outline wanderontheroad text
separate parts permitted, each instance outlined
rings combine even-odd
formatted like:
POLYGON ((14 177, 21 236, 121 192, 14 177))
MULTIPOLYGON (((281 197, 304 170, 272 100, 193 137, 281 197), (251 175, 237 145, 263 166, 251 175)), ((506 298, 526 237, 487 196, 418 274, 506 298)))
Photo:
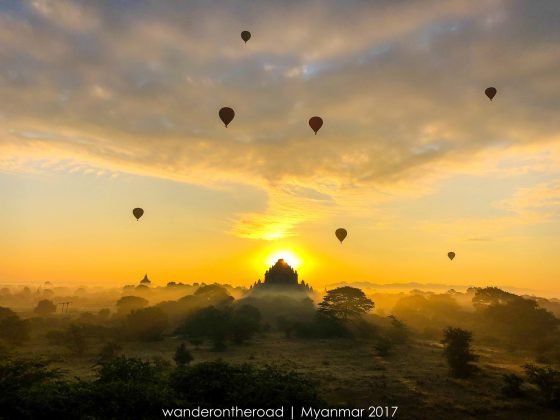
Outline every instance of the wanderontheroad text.
POLYGON ((233 407, 229 408, 199 408, 185 409, 178 408, 174 409, 163 409, 164 417, 181 418, 284 418, 284 407, 273 409, 272 408, 266 409, 261 408, 256 409, 233 407))

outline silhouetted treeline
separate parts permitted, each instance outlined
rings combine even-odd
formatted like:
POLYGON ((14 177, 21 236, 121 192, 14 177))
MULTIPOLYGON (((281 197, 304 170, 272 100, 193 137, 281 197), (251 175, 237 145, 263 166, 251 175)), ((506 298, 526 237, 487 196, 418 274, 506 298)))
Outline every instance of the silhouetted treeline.
POLYGON ((102 361, 93 379, 76 381, 65 379, 62 371, 53 368, 44 360, 4 357, 0 361, 0 417, 8 419, 69 418, 78 419, 150 419, 162 417, 162 408, 225 408, 234 406, 250 408, 276 408, 280 406, 324 405, 320 398, 315 383, 296 372, 275 366, 233 365, 221 361, 200 363, 192 366, 182 365, 176 368, 160 361, 148 361, 120 356, 102 361))
MULTIPOLYGON (((50 343, 61 347, 76 355, 88 354, 90 346, 109 341, 158 341, 167 336, 179 335, 195 346, 208 346, 215 350, 225 350, 228 345, 244 344, 264 334, 279 332, 287 339, 343 338, 374 341, 378 354, 388 355, 396 345, 404 342, 412 335, 439 341, 443 330, 448 327, 461 328, 473 332, 474 342, 531 352, 540 362, 560 361, 560 320, 548 309, 556 309, 555 301, 516 295, 495 287, 469 289, 466 293, 455 292, 437 293, 415 291, 388 299, 379 293, 367 295, 362 290, 346 286, 331 290, 318 303, 299 294, 246 295, 235 298, 229 293, 232 289, 215 284, 194 286, 172 284, 162 289, 173 289, 173 293, 191 292, 174 300, 160 301, 154 304, 146 297, 138 296, 136 288, 124 290, 135 294, 121 296, 115 300, 113 308, 104 308, 95 312, 52 313, 55 303, 47 299, 38 299, 35 312, 30 311, 26 319, 5 307, 0 314, 0 342, 10 346, 22 346, 35 334, 46 335, 50 343), (382 314, 375 308, 383 306, 382 314)), ((32 292, 17 292, 28 296, 32 292)), ((149 293, 159 293, 149 288, 149 293)))

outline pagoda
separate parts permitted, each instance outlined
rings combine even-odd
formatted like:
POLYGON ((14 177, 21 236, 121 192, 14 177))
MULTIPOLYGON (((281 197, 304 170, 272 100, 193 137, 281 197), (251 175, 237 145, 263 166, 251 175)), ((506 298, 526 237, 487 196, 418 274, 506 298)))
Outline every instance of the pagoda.
POLYGON ((284 259, 278 259, 276 263, 265 272, 263 283, 260 279, 251 286, 251 291, 268 292, 311 292, 313 289, 307 284, 303 280, 299 281, 297 271, 292 268, 284 259))
POLYGON ((143 279, 140 281, 140 285, 148 286, 152 283, 151 282, 147 276, 147 273, 146 273, 143 279))

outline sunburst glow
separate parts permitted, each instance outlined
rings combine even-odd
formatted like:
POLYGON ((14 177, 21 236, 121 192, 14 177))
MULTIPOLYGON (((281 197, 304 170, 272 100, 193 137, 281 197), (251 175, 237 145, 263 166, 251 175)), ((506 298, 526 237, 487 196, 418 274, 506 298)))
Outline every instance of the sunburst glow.
POLYGON ((291 251, 285 250, 281 250, 283 251, 278 251, 272 254, 267 258, 266 262, 268 266, 274 265, 278 259, 282 259, 288 263, 291 267, 296 268, 300 266, 302 262, 300 258, 296 254, 291 251))

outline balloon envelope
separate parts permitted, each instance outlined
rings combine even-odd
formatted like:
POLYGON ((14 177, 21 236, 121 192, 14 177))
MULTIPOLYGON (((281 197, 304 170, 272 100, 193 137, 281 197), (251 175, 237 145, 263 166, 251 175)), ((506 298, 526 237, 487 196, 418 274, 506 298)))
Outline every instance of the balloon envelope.
POLYGON ((251 37, 251 33, 248 31, 242 31, 241 33, 241 37, 244 42, 246 43, 251 37))
POLYGON ((491 100, 494 98, 497 93, 497 89, 493 87, 488 87, 485 91, 486 96, 491 100))
POLYGON ((134 208, 132 212, 134 216, 137 220, 141 218, 144 213, 144 210, 141 208, 134 208))
POLYGON ((323 123, 323 119, 317 116, 313 116, 315 117, 310 118, 309 123, 310 126, 317 135, 317 131, 322 127, 323 123))
POLYGON ((346 229, 342 228, 338 228, 335 232, 336 237, 337 237, 342 244, 343 241, 347 236, 347 232, 346 229))
POLYGON ((449 259, 452 260, 453 260, 455 256, 455 252, 448 252, 448 254, 447 254, 449 259))
POLYGON ((233 109, 229 107, 224 107, 219 110, 219 116, 221 120, 225 125, 226 129, 228 125, 231 121, 232 121, 235 115, 235 113, 233 109))

